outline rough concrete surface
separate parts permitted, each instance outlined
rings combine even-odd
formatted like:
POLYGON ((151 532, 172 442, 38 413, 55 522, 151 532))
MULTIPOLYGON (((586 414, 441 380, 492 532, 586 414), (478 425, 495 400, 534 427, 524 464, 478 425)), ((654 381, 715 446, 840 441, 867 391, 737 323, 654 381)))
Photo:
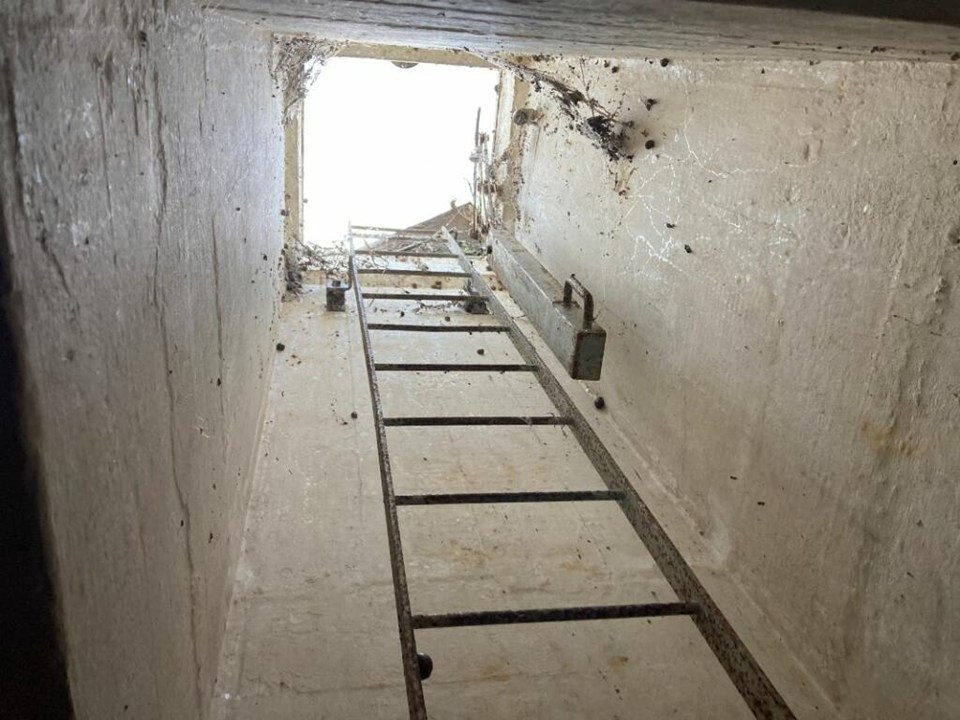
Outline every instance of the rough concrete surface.
POLYGON ((451 48, 490 52, 556 53, 622 57, 662 51, 721 54, 728 56, 895 58, 947 60, 958 51, 960 43, 960 5, 942 0, 915 0, 909 3, 889 0, 598 0, 585 4, 579 0, 543 0, 536 2, 501 0, 467 4, 456 0, 415 0, 407 3, 382 0, 224 0, 214 5, 256 23, 285 32, 311 32, 330 39, 427 48, 451 48))
POLYGON ((28 447, 43 484, 42 498, 75 714, 82 720, 117 718, 203 718, 213 684, 271 365, 281 243, 282 165, 281 109, 269 73, 269 37, 239 23, 164 4, 83 2, 64 9, 49 3, 17 3, 3 10, 2 157, 3 215, 12 289, 9 301, 23 372, 28 447))
MULTIPOLYGON (((212 715, 217 720, 265 718, 397 718, 407 716, 372 418, 357 317, 351 296, 345 314, 324 311, 322 290, 316 289, 282 307, 280 334, 287 349, 277 357, 263 443, 212 715)), ((749 718, 749 711, 689 619, 660 619, 419 631, 418 647, 435 658, 434 674, 424 685, 431 718, 624 718, 641 717, 749 718)), ((401 534, 414 613, 674 600, 674 594, 617 507, 607 503, 414 507, 400 509, 401 534)), ((600 488, 604 485, 567 430, 561 427, 393 428, 387 433, 397 493, 600 488)), ((380 373, 384 410, 388 415, 473 414, 547 411, 551 406, 537 383, 524 374, 380 373)), ((758 613, 717 569, 715 559, 666 494, 645 486, 642 493, 802 718, 831 718, 831 709, 777 641, 758 643, 758 613)), ((509 341, 495 334, 451 335, 374 331, 373 342, 377 361, 439 362, 505 360, 509 341)), ((411 303, 372 301, 370 319, 383 322, 495 322, 448 306, 430 311, 411 303)), ((625 469, 637 477, 636 458, 576 384, 568 383, 625 469)))
MULTIPOLYGON (((72 700, 77 718, 204 718, 214 680, 272 364, 283 234, 282 98, 269 77, 269 27, 328 30, 332 37, 478 49, 613 51, 633 61, 540 61, 540 67, 593 96, 633 126, 632 160, 609 160, 538 95, 517 95, 543 113, 516 137, 508 155, 507 216, 520 238, 558 278, 574 271, 593 290, 608 338, 605 378, 593 388, 607 399, 607 439, 670 534, 799 716, 865 718, 960 716, 958 582, 960 366, 955 288, 960 271, 958 34, 955 7, 921 17, 882 4, 839 16, 734 4, 603 3, 585 23, 582 3, 510 3, 230 2, 247 26, 179 2, 87 0, 71 4, 10 2, 0 13, 3 40, 0 115, 3 258, 12 288, 6 302, 23 379, 24 439, 38 478, 72 700), (766 55, 769 60, 736 62, 670 57, 706 49, 725 55, 766 55), (828 54, 873 59, 872 63, 815 62, 828 54), (882 60, 895 57, 945 61, 913 65, 882 60)), ((288 408, 283 381, 274 387, 272 446, 290 443, 291 465, 261 457, 258 493, 213 711, 232 717, 396 717, 404 711, 371 429, 360 402, 365 390, 353 317, 338 317, 349 343, 313 336, 313 360, 281 356, 284 372, 317 365, 288 408)), ((699 639, 672 620, 603 629, 573 645, 558 628, 429 633, 440 670, 426 690, 438 717, 618 714, 622 695, 658 716, 736 716, 743 708, 699 639), (612 665, 637 672, 621 686, 612 665), (630 654, 649 640, 658 652, 630 654)), ((482 539, 500 516, 440 512, 419 529, 412 509, 403 519, 420 559, 411 559, 411 577, 427 578, 437 594, 411 589, 418 602, 540 599, 552 576, 561 596, 657 590, 659 579, 643 553, 590 550, 586 531, 617 535, 616 523, 584 512, 562 517, 542 579, 525 566, 528 538, 482 539)), ((590 480, 555 476, 560 431, 538 428, 535 447, 495 433, 456 453, 449 432, 429 458, 471 487, 470 463, 499 454, 496 482, 590 480)), ((518 407, 539 402, 529 385, 500 381, 518 407)), ((393 400, 417 406, 424 394, 413 386, 395 388, 393 400)), ((471 393, 431 378, 431 390, 463 401, 471 393)), ((449 475, 416 471, 417 482, 447 488, 449 475)), ((540 528, 535 510, 517 515, 514 527, 540 528)), ((471 403, 491 400, 477 384, 471 403)), ((510 352, 489 343, 489 360, 510 352)), ((565 471, 583 465, 565 454, 565 471)))
MULTIPOLYGON (((301 287, 302 275, 300 268, 300 247, 303 240, 303 193, 302 189, 303 131, 303 115, 301 107, 284 124, 284 270, 285 292, 290 293, 298 291, 301 287)), ((285 93, 284 102, 285 109, 293 101, 285 93)))
POLYGON ((595 295, 599 320, 609 332, 603 378, 591 390, 604 396, 610 412, 649 462, 651 475, 679 498, 687 512, 787 642, 848 718, 960 717, 960 614, 960 496, 956 479, 960 470, 960 314, 955 295, 960 272, 960 68, 953 64, 668 61, 542 61, 536 65, 635 123, 631 160, 612 161, 575 130, 548 97, 518 86, 516 102, 542 111, 538 124, 514 128, 502 167, 516 172, 501 185, 518 237, 557 278, 575 273, 595 295))

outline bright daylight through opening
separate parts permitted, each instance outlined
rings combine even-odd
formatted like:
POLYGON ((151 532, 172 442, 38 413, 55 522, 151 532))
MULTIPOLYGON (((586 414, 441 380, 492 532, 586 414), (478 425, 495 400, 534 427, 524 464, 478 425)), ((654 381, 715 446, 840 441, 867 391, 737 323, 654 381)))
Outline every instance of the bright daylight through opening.
POLYGON ((495 118, 497 71, 485 68, 420 63, 407 68, 386 60, 337 57, 322 68, 307 97, 304 109, 304 240, 309 244, 329 247, 343 241, 349 223, 401 228, 410 226, 471 201, 473 169, 470 155, 474 145, 478 108, 480 112, 480 132, 492 133, 495 118))

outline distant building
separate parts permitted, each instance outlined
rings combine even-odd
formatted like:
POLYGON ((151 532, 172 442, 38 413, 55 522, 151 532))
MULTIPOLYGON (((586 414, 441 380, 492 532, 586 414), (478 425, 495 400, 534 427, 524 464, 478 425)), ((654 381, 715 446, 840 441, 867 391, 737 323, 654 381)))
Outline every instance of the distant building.
POLYGON ((411 226, 400 232, 386 236, 382 239, 370 243, 369 247, 382 251, 401 252, 417 250, 424 252, 436 252, 445 250, 445 243, 440 239, 431 239, 444 227, 454 236, 467 254, 475 254, 479 252, 479 246, 470 239, 474 215, 473 203, 467 202, 438 215, 411 226))

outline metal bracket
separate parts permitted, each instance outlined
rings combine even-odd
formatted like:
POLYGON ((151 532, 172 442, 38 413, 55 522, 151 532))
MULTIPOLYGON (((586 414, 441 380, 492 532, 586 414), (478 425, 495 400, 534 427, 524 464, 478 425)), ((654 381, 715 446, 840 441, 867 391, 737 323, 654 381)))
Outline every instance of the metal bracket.
POLYGON ((326 298, 326 309, 330 311, 345 311, 345 292, 350 289, 350 284, 344 283, 338 279, 327 279, 325 284, 326 298))
POLYGON ((572 378, 587 380, 600 379, 605 346, 606 331, 595 322, 593 296, 574 275, 561 285, 539 262, 530 252, 514 239, 494 233, 490 263, 502 283, 572 378), (583 300, 582 314, 574 300, 574 292, 583 300))

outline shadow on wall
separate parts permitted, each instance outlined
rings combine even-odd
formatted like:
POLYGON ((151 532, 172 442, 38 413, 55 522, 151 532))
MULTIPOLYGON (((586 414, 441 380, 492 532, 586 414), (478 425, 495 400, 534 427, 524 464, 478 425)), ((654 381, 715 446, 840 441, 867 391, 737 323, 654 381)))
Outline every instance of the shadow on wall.
POLYGON ((50 575, 43 549, 38 480, 21 439, 21 380, 11 323, 11 290, 8 272, 6 221, 0 218, 0 456, 4 465, 0 485, 0 634, 3 646, 0 652, 0 713, 5 718, 41 718, 55 720, 72 718, 72 710, 56 618, 55 603, 50 575))
POLYGON ((948 25, 960 26, 960 4, 950 0, 916 0, 912 2, 903 2, 899 0, 700 0, 704 2, 726 5, 740 5, 756 7, 773 8, 835 13, 847 15, 948 25))

